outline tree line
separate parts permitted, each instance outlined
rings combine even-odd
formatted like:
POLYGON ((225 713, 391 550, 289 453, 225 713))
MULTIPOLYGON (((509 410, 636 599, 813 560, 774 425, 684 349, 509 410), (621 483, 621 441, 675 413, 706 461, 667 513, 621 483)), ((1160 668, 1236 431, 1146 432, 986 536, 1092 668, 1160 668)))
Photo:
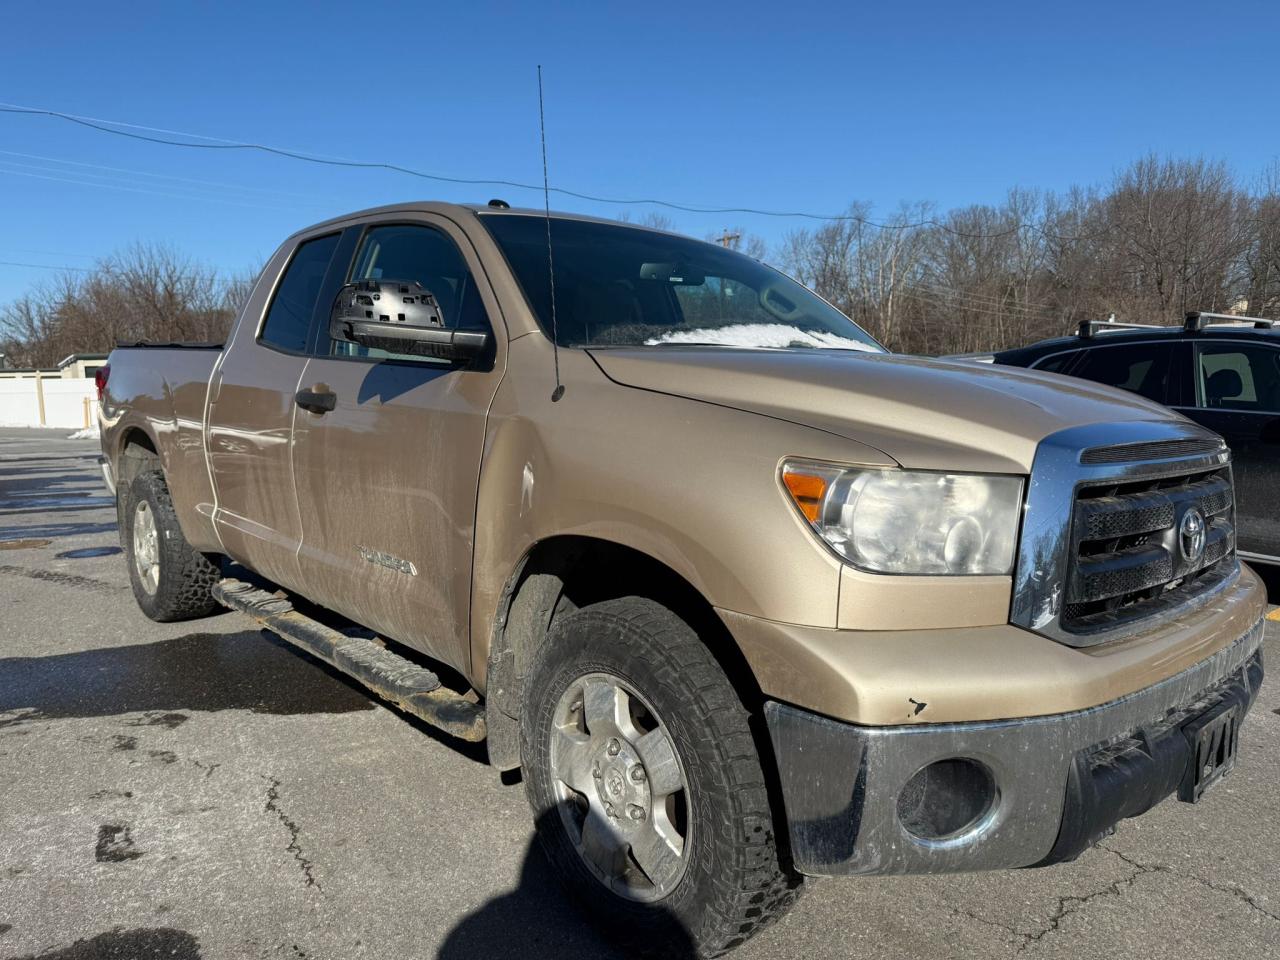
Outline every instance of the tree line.
POLYGON ((161 245, 138 244, 98 262, 93 268, 82 272, 66 272, 0 308, 0 346, 10 367, 51 367, 72 353, 107 353, 118 342, 144 341, 155 342, 176 341, 221 342, 252 284, 253 274, 225 275, 161 245))
MULTIPOLYGON (((1051 192, 1012 189, 1002 202, 939 211, 932 203, 903 204, 893 215, 877 220, 869 204, 853 202, 843 219, 789 232, 774 250, 740 227, 709 237, 772 263, 820 293, 893 350, 928 355, 989 351, 1070 332, 1083 320, 1171 323, 1192 309, 1280 318, 1280 162, 1246 185, 1223 162, 1146 157, 1121 170, 1106 186, 1051 192)), ((71 353, 108 351, 117 341, 222 340, 253 280, 252 274, 224 275, 162 246, 137 245, 79 274, 65 274, 0 309, 0 342, 12 366, 49 366, 71 353)), ((663 229, 677 228, 666 214, 648 214, 638 222, 663 229)))
POLYGON ((931 355, 995 350, 1073 331, 1083 319, 1175 324, 1193 309, 1280 318, 1280 164, 1275 165, 1251 186, 1242 185, 1222 162, 1147 157, 1119 172, 1107 187, 1053 193, 1013 189, 1002 203, 939 211, 927 204, 904 206, 882 223, 872 226, 869 206, 853 203, 848 219, 790 233, 773 259, 782 269, 816 290, 895 351, 931 355))

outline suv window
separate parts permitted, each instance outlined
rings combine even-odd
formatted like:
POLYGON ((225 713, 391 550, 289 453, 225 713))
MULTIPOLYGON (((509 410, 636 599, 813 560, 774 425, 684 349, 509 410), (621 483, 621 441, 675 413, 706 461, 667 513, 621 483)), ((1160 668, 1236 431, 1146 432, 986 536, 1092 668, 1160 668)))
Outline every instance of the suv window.
POLYGON ((311 323, 324 277, 339 239, 340 234, 333 234, 303 242, 296 250, 280 281, 268 310, 259 341, 288 351, 301 353, 306 351, 311 323))
POLYGON ((1032 365, 1034 369, 1051 372, 1062 373, 1080 356, 1080 351, 1069 351, 1052 355, 1032 365))
POLYGON ((1261 344, 1200 344, 1197 349, 1198 357, 1196 377, 1198 406, 1209 408, 1280 412, 1280 350, 1261 344))
POLYGON ((1143 342, 1132 344, 1094 347, 1086 351, 1082 359, 1071 371, 1071 375, 1127 390, 1163 404, 1177 402, 1171 394, 1174 365, 1173 360, 1174 344, 1143 342))
MULTIPOLYGON (((445 328, 490 331, 487 314, 472 276, 461 253, 451 239, 436 229, 424 226, 396 224, 369 228, 362 239, 350 281, 378 279, 419 282, 436 297, 445 328)), ((419 355, 397 354, 348 342, 330 339, 329 354, 335 356, 412 360, 421 363, 448 363, 419 355)))

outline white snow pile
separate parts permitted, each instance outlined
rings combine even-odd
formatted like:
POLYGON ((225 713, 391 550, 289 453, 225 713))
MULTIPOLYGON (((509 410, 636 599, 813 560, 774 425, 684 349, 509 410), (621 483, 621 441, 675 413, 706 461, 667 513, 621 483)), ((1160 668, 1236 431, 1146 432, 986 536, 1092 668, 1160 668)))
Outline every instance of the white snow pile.
POLYGON ((645 341, 647 346, 668 343, 689 343, 758 348, 784 348, 797 344, 812 347, 851 350, 878 353, 878 349, 859 341, 823 331, 810 331, 779 323, 752 323, 713 328, 669 331, 645 341))
POLYGON ((71 440, 86 439, 100 439, 101 435, 99 426, 95 425, 87 428, 82 429, 71 434, 66 438, 71 440))

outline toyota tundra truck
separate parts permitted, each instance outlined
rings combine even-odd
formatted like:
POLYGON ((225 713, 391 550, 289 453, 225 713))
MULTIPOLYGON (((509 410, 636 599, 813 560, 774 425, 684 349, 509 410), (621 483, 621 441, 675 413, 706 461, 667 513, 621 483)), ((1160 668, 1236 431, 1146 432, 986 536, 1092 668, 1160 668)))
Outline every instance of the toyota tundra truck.
POLYGON ((399 708, 464 740, 483 741, 496 769, 521 773, 543 849, 566 886, 613 929, 680 937, 708 957, 740 944, 791 904, 806 877, 947 872, 1044 866, 1069 860, 1169 795, 1195 803, 1235 765, 1239 728, 1260 689, 1264 587, 1236 557, 1231 454, 1218 436, 1136 395, 1048 373, 894 355, 820 297, 753 258, 670 233, 573 215, 520 211, 496 201, 482 207, 412 202, 329 220, 289 237, 264 267, 224 346, 139 345, 116 348, 100 378, 103 473, 114 493, 133 592, 147 617, 170 622, 230 607, 350 675, 399 708))

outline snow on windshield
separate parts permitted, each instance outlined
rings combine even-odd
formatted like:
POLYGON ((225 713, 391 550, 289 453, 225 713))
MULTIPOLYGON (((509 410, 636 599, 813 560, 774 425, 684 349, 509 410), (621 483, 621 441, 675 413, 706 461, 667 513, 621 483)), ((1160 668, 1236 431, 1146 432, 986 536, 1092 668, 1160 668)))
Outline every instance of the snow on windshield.
POLYGON ((820 348, 842 349, 876 353, 882 352, 877 348, 862 342, 820 330, 806 330, 780 323, 750 323, 719 327, 669 331, 645 341, 646 346, 668 343, 688 343, 761 348, 785 348, 797 345, 820 348))

